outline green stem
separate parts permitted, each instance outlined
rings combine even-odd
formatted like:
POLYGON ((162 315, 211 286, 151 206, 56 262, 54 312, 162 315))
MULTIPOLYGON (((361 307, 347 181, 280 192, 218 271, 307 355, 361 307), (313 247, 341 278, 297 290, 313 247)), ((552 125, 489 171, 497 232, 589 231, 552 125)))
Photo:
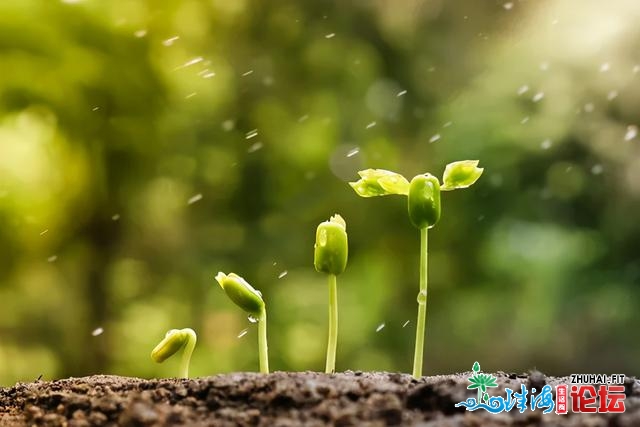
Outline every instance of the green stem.
POLYGON ((259 358, 260 372, 267 374, 269 373, 268 348, 267 341, 267 320, 266 309, 264 309, 258 323, 259 343, 259 358))
POLYGON ((188 336, 187 340, 184 346, 181 360, 179 369, 180 377, 184 378, 188 378, 189 374, 189 368, 191 357, 195 347, 197 339, 194 331, 190 329, 184 330, 184 331, 188 336))
POLYGON ((421 246, 420 257, 420 291, 417 298, 418 304, 418 314, 416 326, 416 333, 415 348, 413 370, 413 376, 419 379, 422 375, 424 345, 426 325, 427 303, 427 298, 428 246, 427 240, 428 232, 428 228, 424 227, 420 229, 421 246))
POLYGON ((478 395, 477 402, 478 404, 483 403, 482 400, 482 396, 483 392, 481 388, 478 388, 478 395))
POLYGON ((335 373, 335 365, 337 341, 338 325, 338 315, 337 290, 336 275, 330 273, 328 277, 329 293, 329 330, 325 373, 335 373))

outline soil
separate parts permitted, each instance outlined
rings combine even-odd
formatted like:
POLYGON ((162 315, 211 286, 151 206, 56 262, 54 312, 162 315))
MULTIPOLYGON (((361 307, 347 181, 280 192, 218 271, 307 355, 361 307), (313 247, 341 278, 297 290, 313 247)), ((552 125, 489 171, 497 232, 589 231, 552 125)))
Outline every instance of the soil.
MULTIPOLYGON (((295 373, 278 372, 268 375, 249 373, 227 374, 189 380, 173 379, 147 380, 105 375, 17 384, 13 387, 0 389, 0 426, 42 425, 47 426, 165 426, 170 425, 221 426, 321 426, 325 425, 348 426, 416 425, 423 426, 524 426, 533 425, 561 426, 640 426, 640 381, 628 378, 625 384, 625 412, 621 414, 542 414, 541 410, 520 412, 514 410, 496 415, 481 410, 469 412, 454 405, 476 394, 467 389, 469 373, 427 377, 417 380, 406 374, 349 372, 330 375, 311 372, 295 373)), ((497 373, 499 389, 491 389, 491 395, 504 395, 504 387, 519 389, 521 383, 540 390, 544 384, 569 383, 568 378, 553 378, 535 372, 521 375, 497 373)))

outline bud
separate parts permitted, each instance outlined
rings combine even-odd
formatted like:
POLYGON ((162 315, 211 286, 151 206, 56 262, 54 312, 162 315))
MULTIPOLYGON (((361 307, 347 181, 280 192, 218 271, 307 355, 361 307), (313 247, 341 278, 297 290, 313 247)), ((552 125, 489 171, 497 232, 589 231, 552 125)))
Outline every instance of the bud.
POLYGON ((440 217, 441 212, 440 197, 440 184, 437 178, 427 173, 428 174, 418 175, 413 178, 410 184, 408 198, 408 209, 409 217, 413 225, 420 229, 427 227, 432 227, 436 224, 440 217))
POLYGON ((161 363, 184 347, 189 341, 191 339, 195 346, 196 334, 191 328, 186 328, 181 330, 175 329, 169 330, 162 341, 151 351, 151 359, 158 363, 161 363))
POLYGON ((314 246, 314 265, 317 271, 335 275, 342 273, 346 267, 348 255, 348 244, 345 221, 340 215, 336 214, 327 221, 320 223, 316 232, 316 242, 314 246))
POLYGON ((226 274, 219 272, 215 278, 223 289, 229 298, 244 311, 254 316, 259 318, 265 310, 265 305, 260 292, 255 289, 241 277, 234 273, 226 274))
POLYGON ((409 182, 401 175, 387 170, 379 169, 368 169, 358 172, 361 178, 356 182, 350 182, 349 185, 362 197, 371 197, 389 195, 393 194, 404 195, 408 194, 409 182))
POLYGON ((477 167, 479 160, 466 160, 449 163, 446 167, 443 176, 443 185, 441 189, 445 191, 469 187, 477 181, 482 174, 484 169, 477 167))

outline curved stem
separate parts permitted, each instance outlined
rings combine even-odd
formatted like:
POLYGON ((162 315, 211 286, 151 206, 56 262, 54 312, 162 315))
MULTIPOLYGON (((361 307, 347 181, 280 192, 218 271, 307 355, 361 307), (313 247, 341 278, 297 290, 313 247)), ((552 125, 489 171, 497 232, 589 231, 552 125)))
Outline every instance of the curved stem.
POLYGON ((259 358, 260 372, 267 374, 269 373, 268 351, 267 338, 267 321, 266 308, 265 308, 258 322, 259 344, 259 358))
POLYGON ((181 378, 188 378, 189 372, 189 367, 192 354, 196 344, 197 338, 195 332, 191 329, 187 328, 182 331, 187 335, 187 340, 183 348, 183 352, 180 364, 180 369, 179 373, 181 378))
POLYGON ((417 320, 413 371, 413 375, 416 379, 422 376, 423 358, 426 325, 427 303, 427 296, 428 250, 427 236, 428 238, 428 227, 420 228, 421 247, 420 256, 420 291, 417 298, 418 304, 418 315, 417 320))
POLYGON ((335 372, 335 364, 337 343, 338 323, 337 285, 336 275, 332 274, 328 274, 329 298, 329 330, 325 373, 331 373, 335 372))

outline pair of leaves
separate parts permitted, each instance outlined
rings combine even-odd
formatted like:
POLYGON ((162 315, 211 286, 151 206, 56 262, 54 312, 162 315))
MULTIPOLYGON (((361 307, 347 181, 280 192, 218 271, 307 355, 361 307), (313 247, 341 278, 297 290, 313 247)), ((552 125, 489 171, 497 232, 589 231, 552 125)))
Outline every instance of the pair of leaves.
MULTIPOLYGON (((398 195, 408 195, 410 183, 405 177, 397 173, 391 171, 380 169, 369 169, 357 172, 361 178, 356 182, 349 183, 361 197, 372 197, 397 194, 398 195)), ((443 183, 440 189, 443 191, 449 191, 457 189, 466 188, 474 184, 483 173, 483 168, 478 167, 479 160, 467 160, 450 163, 446 166, 443 176, 443 183)))

